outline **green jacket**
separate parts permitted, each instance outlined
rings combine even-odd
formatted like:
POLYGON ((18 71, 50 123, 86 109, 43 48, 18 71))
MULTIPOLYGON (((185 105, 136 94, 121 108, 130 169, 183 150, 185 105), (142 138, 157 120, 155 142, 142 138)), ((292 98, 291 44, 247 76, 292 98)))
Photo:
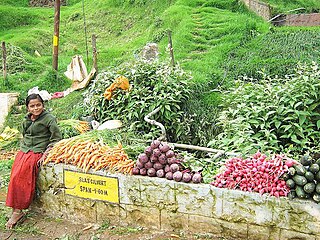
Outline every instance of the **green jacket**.
POLYGON ((43 111, 38 118, 34 121, 31 120, 30 115, 26 116, 22 124, 22 132, 23 138, 21 142, 20 147, 21 151, 26 153, 31 150, 36 153, 45 152, 46 148, 54 145, 54 144, 62 139, 62 136, 58 126, 56 118, 51 114, 46 111, 43 111))

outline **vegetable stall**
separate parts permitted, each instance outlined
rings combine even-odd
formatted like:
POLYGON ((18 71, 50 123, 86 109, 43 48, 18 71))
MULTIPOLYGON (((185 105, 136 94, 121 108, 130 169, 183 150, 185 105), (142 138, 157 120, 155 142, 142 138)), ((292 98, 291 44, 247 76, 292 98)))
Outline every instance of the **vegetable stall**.
POLYGON ((115 129, 94 129, 93 122, 71 119, 59 121, 64 138, 51 149, 41 170, 39 182, 40 196, 35 206, 47 206, 48 212, 54 215, 58 213, 70 218, 101 221, 107 218, 119 223, 123 220, 162 229, 207 230, 225 236, 244 237, 253 236, 256 228, 260 232, 267 230, 266 239, 285 239, 289 236, 294 237, 316 236, 319 232, 316 227, 317 220, 310 209, 302 208, 306 204, 316 211, 320 211, 320 177, 320 163, 317 154, 305 154, 299 159, 283 154, 273 154, 267 151, 257 151, 253 154, 243 154, 201 146, 201 138, 193 137, 192 116, 186 114, 183 104, 190 95, 191 89, 185 81, 190 76, 178 68, 173 69, 160 64, 139 64, 132 67, 111 70, 98 76, 83 94, 84 98, 82 105, 90 118, 103 122, 113 120, 121 121, 124 125, 115 129), (289 220, 299 218, 312 223, 308 226, 289 220), (192 225, 200 221, 203 227, 197 228, 192 225), (180 218, 181 223, 176 223, 175 218, 180 218), (69 212, 77 212, 72 218, 69 212), (147 216, 151 212, 154 217, 147 216), (276 232, 271 231, 275 226, 276 232), (273 236, 277 233, 278 238, 273 236))

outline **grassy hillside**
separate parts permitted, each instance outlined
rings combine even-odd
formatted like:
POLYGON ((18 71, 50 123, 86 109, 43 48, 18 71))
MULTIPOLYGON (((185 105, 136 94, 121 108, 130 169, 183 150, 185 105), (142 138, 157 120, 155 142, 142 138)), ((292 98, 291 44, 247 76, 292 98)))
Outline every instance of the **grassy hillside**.
MULTIPOLYGON (((50 92, 62 91, 70 86, 70 82, 63 74, 74 55, 82 55, 89 71, 92 64, 91 34, 97 35, 98 65, 100 72, 110 67, 117 66, 134 60, 145 44, 149 42, 156 42, 159 46, 161 61, 169 61, 167 30, 171 30, 175 60, 185 70, 192 73, 194 83, 196 83, 192 96, 186 104, 187 114, 198 116, 195 124, 199 129, 203 128, 203 122, 214 125, 216 112, 220 97, 216 90, 217 86, 228 88, 239 75, 246 75, 257 77, 256 72, 263 70, 270 74, 284 75, 300 61, 319 61, 319 28, 285 28, 277 29, 250 12, 240 3, 235 0, 169 0, 157 1, 135 0, 98 0, 84 1, 76 0, 68 1, 68 6, 61 6, 59 61, 58 78, 52 70, 52 42, 54 9, 50 8, 30 8, 27 1, 0 0, 0 40, 6 42, 8 50, 8 73, 7 86, 1 78, 0 91, 17 91, 21 93, 21 103, 30 88, 37 86, 50 92), (40 58, 34 51, 40 52, 40 58)), ((49 107, 53 108, 58 118, 79 118, 82 110, 75 107, 82 99, 80 93, 76 92, 64 98, 50 102, 49 107)), ((281 12, 296 8, 303 7, 313 10, 319 9, 319 1, 279 1, 272 0, 267 1, 281 12)), ((9 124, 13 125, 20 119, 13 116, 9 124)))

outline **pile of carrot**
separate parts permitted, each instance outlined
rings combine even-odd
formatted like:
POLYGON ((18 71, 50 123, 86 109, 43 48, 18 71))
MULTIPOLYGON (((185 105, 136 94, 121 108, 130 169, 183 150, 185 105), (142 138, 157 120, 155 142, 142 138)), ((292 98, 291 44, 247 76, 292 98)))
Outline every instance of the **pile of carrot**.
POLYGON ((86 132, 90 130, 90 126, 89 122, 85 121, 78 121, 78 125, 75 126, 75 129, 79 131, 81 134, 86 132))
POLYGON ((70 164, 76 166, 86 172, 91 168, 95 171, 105 169, 111 172, 118 172, 126 174, 132 174, 132 170, 134 166, 134 161, 130 159, 122 147, 121 143, 119 143, 115 146, 111 147, 101 142, 94 142, 91 140, 87 140, 80 138, 67 138, 69 139, 64 139, 55 144, 48 154, 44 162, 45 165, 50 162, 70 164))

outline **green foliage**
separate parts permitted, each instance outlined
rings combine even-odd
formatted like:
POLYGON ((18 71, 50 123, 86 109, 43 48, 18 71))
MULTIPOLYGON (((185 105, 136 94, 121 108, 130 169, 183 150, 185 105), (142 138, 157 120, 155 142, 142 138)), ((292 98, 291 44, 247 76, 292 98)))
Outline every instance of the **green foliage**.
MULTIPOLYGON (((158 43, 160 52, 159 56, 161 60, 167 60, 169 55, 167 50, 167 29, 172 30, 172 36, 175 60, 187 71, 192 71, 193 83, 201 88, 202 83, 213 82, 204 91, 196 93, 197 87, 190 87, 193 93, 181 108, 183 115, 179 120, 184 127, 183 133, 178 137, 182 141, 205 144, 215 133, 218 129, 215 123, 219 93, 213 91, 219 85, 224 85, 228 87, 239 74, 250 76, 263 68, 272 75, 282 73, 287 66, 293 66, 301 59, 288 57, 282 61, 284 67, 271 55, 265 55, 265 61, 255 59, 261 51, 256 51, 259 39, 264 43, 263 37, 269 30, 270 25, 249 11, 236 1, 232 0, 225 1, 221 0, 171 0, 159 1, 137 0, 117 0, 111 1, 93 0, 89 1, 67 0, 67 6, 63 7, 60 21, 59 62, 58 79, 55 78, 55 73, 51 71, 52 58, 53 8, 33 8, 27 7, 28 1, 0 0, 1 11, 0 22, 1 40, 12 46, 20 51, 10 61, 8 67, 8 83, 5 87, 0 81, 0 91, 7 92, 16 91, 20 93, 19 102, 23 104, 24 99, 29 89, 36 86, 51 93, 64 90, 69 87, 70 82, 62 76, 74 54, 85 56, 88 51, 87 67, 92 65, 90 37, 93 33, 97 35, 98 65, 100 72, 113 66, 118 66, 133 59, 138 50, 142 49, 147 42, 154 41, 158 43), (82 2, 84 6, 86 23, 86 37, 84 29, 84 17, 82 11, 82 2), (41 53, 41 57, 34 55, 35 50, 41 53), (276 68, 268 68, 274 63, 276 68), (227 56, 231 50, 233 55, 227 56), (250 58, 252 52, 256 56, 250 58), (231 64, 223 66, 227 61, 231 64), (235 70, 235 74, 228 75, 235 70)), ((82 102, 82 97, 78 91, 63 98, 50 101, 47 105, 59 119, 79 118, 85 115, 86 110, 76 103, 82 102)), ((302 33, 305 37, 306 50, 296 46, 302 45, 300 41, 293 41, 290 35, 282 37, 290 39, 288 46, 292 47, 292 56, 304 55, 303 59, 307 58, 305 53, 309 51, 314 61, 318 53, 313 49, 318 49, 318 35, 302 33)), ((15 114, 8 118, 7 123, 12 124, 22 116, 15 114)), ((290 3, 290 7, 298 8, 304 4, 295 1, 290 3)), ((273 51, 270 33, 269 47, 265 52, 273 51)), ((310 6, 315 7, 318 3, 306 0, 310 6)), ((289 32, 295 29, 284 28, 289 32)), ((283 4, 277 0, 278 5, 283 4)), ((282 46, 280 42, 280 51, 282 46)))
POLYGON ((210 90, 215 88, 213 82, 203 82, 205 83, 199 84, 192 89, 192 93, 190 97, 187 101, 183 108, 184 114, 182 121, 182 123, 187 130, 189 134, 185 136, 184 141, 190 144, 203 146, 207 145, 209 140, 213 138, 219 133, 219 129, 216 123, 219 111, 217 107, 220 99, 211 92, 211 97, 208 93, 210 90))
POLYGON ((157 62, 149 63, 138 61, 131 64, 112 69, 99 75, 84 94, 84 108, 97 120, 101 122, 112 119, 118 119, 129 125, 138 132, 149 133, 149 131, 154 131, 158 133, 159 129, 144 121, 145 116, 158 107, 160 107, 160 111, 151 118, 163 124, 167 131, 167 135, 170 141, 177 141, 186 135, 186 126, 181 124, 184 114, 182 107, 190 94, 190 76, 178 66, 172 67, 166 64, 157 62), (129 93, 123 90, 117 89, 110 101, 106 100, 103 96, 105 90, 115 79, 122 75, 129 79, 131 86, 129 93))
POLYGON ((234 150, 246 153, 254 153, 259 149, 264 152, 267 151, 278 152, 291 151, 291 153, 303 152, 316 146, 320 143, 320 136, 319 132, 320 124, 320 111, 319 107, 320 101, 319 95, 320 87, 320 71, 317 64, 315 63, 309 65, 300 65, 294 74, 281 78, 273 78, 263 74, 260 80, 244 78, 238 81, 235 87, 224 93, 222 97, 222 103, 224 110, 221 114, 218 120, 218 124, 224 129, 215 139, 210 142, 211 146, 227 150, 234 150))

